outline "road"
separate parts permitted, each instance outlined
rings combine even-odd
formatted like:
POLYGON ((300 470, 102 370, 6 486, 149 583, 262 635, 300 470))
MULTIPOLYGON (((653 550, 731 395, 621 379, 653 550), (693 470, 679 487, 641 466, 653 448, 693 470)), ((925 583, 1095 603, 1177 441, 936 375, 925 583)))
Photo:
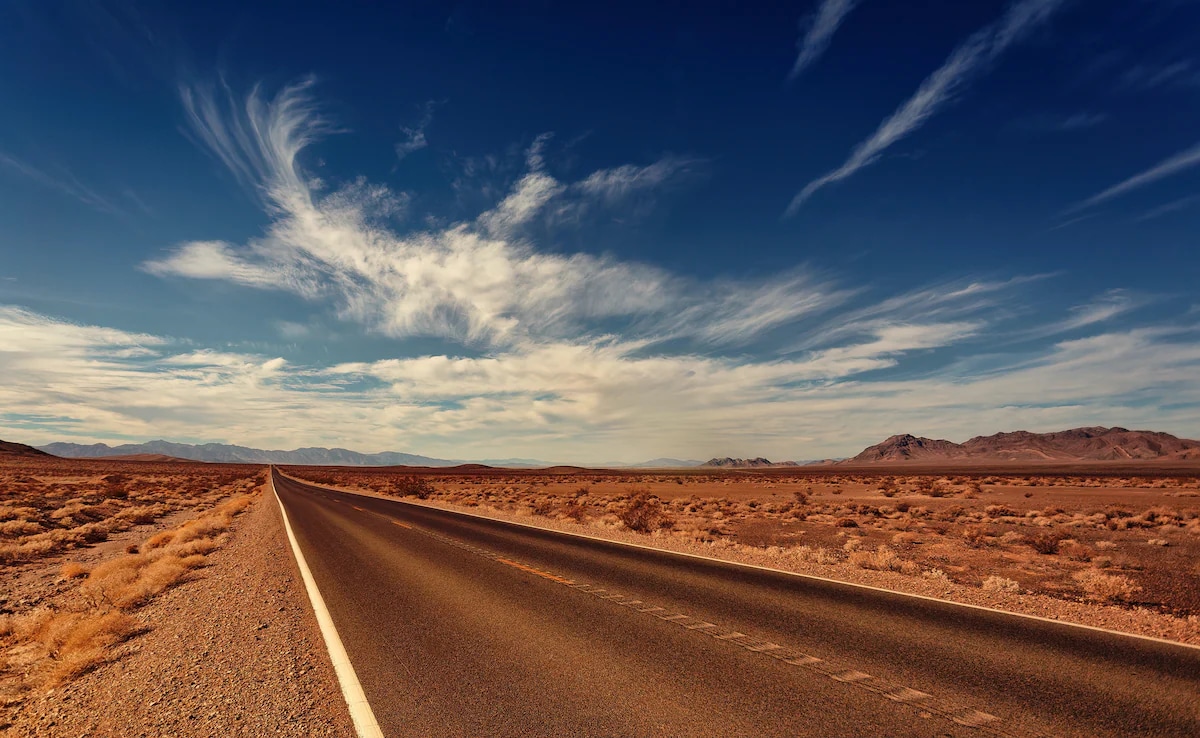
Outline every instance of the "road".
POLYGON ((1200 736, 1200 650, 754 568, 601 541, 315 486, 274 474, 276 492, 385 736, 991 736, 1200 736))

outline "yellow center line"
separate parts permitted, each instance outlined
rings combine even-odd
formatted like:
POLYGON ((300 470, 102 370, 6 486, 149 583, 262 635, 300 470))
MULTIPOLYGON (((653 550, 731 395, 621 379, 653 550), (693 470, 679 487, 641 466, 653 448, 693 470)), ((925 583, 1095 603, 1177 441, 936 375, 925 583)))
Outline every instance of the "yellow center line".
POLYGON ((502 558, 496 558, 495 561, 544 578, 563 584, 573 584, 573 581, 553 574, 547 573, 517 562, 502 558))
POLYGON ((406 529, 412 529, 412 526, 402 522, 394 520, 391 520, 392 524, 393 524, 406 529))

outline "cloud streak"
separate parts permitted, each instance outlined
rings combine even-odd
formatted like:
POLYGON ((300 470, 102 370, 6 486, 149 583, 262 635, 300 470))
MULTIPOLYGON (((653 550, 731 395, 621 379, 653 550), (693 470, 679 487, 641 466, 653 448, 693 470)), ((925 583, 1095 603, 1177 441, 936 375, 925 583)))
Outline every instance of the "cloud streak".
POLYGON ((1200 142, 1191 147, 1175 154, 1149 168, 1114 185, 1082 201, 1064 211, 1063 215, 1073 215, 1096 206, 1200 164, 1200 142))
POLYGON ((877 161, 882 152, 918 129, 931 117, 956 98, 970 81, 984 71, 1008 49, 1047 21, 1062 4, 1064 0, 1021 0, 1012 5, 999 20, 976 32, 955 49, 941 67, 924 80, 915 93, 877 128, 871 136, 859 144, 841 166, 810 182, 795 195, 785 210, 784 217, 791 217, 817 192, 828 185, 844 180, 877 161))
POLYGON ((0 165, 18 173, 45 187, 67 195, 100 212, 112 215, 125 216, 125 212, 110 200, 84 184, 70 172, 63 170, 60 176, 56 176, 0 151, 0 165))
POLYGON ((789 82, 796 79, 826 51, 835 33, 850 12, 856 7, 860 0, 821 0, 816 12, 805 20, 806 30, 797 43, 799 51, 796 59, 787 76, 789 82))

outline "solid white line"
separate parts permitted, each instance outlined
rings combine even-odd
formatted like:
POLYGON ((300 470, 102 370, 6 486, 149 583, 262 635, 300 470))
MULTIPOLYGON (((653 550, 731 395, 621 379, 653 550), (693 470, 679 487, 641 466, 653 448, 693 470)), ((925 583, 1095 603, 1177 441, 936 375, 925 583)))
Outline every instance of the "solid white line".
POLYGON ((426 503, 322 485, 297 478, 291 478, 303 484, 346 494, 351 494, 495 522, 611 544, 740 567, 761 570, 789 576, 939 603, 947 605, 1037 621, 1196 650, 1200 650, 1200 646, 1164 638, 1133 633, 978 605, 953 601, 932 596, 899 591, 811 574, 796 572, 691 553, 676 551, 635 543, 613 540, 571 531, 565 531, 491 517, 481 514, 449 509, 426 503))
POLYGON ((269 472, 269 482, 282 516, 286 532, 331 659, 357 734, 358 738, 384 738, 380 728, 351 663, 320 592, 298 544, 286 512, 273 483, 273 475, 269 472))

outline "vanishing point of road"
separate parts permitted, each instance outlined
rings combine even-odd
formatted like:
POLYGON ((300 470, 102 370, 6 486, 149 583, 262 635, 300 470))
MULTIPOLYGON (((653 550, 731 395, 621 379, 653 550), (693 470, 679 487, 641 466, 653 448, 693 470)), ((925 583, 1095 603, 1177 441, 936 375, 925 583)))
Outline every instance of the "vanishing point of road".
POLYGON ((275 490, 384 736, 1200 736, 1200 649, 766 570, 592 539, 301 483, 272 471, 275 490))

